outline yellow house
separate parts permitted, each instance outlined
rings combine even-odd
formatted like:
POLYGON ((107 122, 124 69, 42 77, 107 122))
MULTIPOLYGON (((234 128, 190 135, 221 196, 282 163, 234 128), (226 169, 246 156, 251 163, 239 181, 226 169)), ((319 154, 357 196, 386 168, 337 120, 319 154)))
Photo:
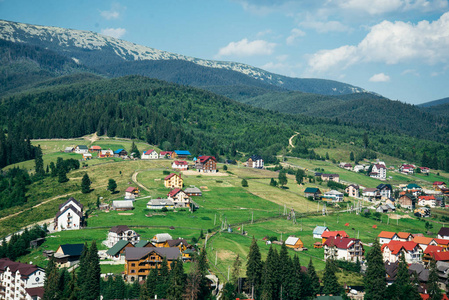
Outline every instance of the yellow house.
POLYGON ((177 188, 181 189, 183 186, 183 179, 178 175, 174 173, 172 173, 164 178, 164 186, 167 188, 177 188))
POLYGON ((304 246, 303 242, 299 238, 291 236, 290 237, 289 236, 285 242, 285 245, 290 248, 294 249, 303 248, 304 246))

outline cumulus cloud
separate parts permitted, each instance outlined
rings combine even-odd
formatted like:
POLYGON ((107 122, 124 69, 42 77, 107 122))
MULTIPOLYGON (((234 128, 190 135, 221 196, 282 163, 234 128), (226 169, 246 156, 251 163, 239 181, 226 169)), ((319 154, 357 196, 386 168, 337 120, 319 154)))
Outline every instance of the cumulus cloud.
POLYGON ((108 20, 114 19, 118 19, 120 16, 120 12, 124 10, 125 8, 116 3, 112 5, 110 10, 104 11, 100 11, 100 15, 104 18, 108 20))
POLYGON ((345 25, 338 21, 326 21, 324 22, 312 20, 308 20, 300 23, 300 26, 313 29, 320 33, 335 32, 346 32, 351 30, 351 28, 345 25))
POLYGON ((257 33, 257 37, 261 37, 272 33, 272 30, 270 29, 266 29, 268 30, 261 31, 257 33))
POLYGON ((449 23, 449 11, 433 22, 423 21, 416 24, 400 22, 394 22, 384 21, 372 27, 366 37, 357 46, 347 45, 335 49, 327 50, 322 50, 310 56, 309 61, 309 72, 316 73, 324 72, 336 67, 345 68, 356 63, 365 62, 376 62, 390 64, 406 63, 412 61, 417 61, 431 65, 439 63, 444 64, 449 63, 449 23))
POLYGON ((414 69, 408 69, 404 70, 401 74, 401 75, 405 75, 410 74, 415 76, 419 76, 420 75, 418 71, 414 69))
POLYGON ((448 2, 445 0, 334 0, 335 4, 340 8, 346 10, 350 10, 360 12, 367 13, 371 15, 379 15, 394 12, 405 12, 413 10, 426 11, 426 12, 433 11, 439 11, 448 7, 448 2))
POLYGON ((230 42, 226 47, 220 48, 218 54, 215 56, 218 58, 224 56, 245 56, 264 55, 268 55, 272 54, 276 45, 275 43, 270 43, 264 40, 259 40, 249 41, 246 38, 236 42, 230 42))
POLYGON ((289 37, 287 37, 286 42, 289 45, 293 44, 294 42, 297 37, 301 37, 306 35, 306 33, 301 30, 297 28, 295 28, 291 30, 291 33, 289 37))
POLYGON ((110 36, 116 38, 121 38, 125 33, 126 35, 126 29, 122 28, 105 28, 107 29, 102 29, 101 32, 104 35, 110 36))
POLYGON ((383 73, 379 73, 374 75, 368 80, 371 82, 386 82, 390 81, 390 77, 387 75, 383 73))

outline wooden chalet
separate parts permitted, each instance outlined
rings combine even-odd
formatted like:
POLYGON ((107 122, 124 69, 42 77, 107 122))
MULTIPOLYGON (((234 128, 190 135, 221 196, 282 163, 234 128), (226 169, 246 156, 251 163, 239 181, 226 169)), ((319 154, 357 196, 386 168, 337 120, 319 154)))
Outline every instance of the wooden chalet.
POLYGON ((84 244, 80 243, 82 244, 68 244, 60 245, 57 250, 54 254, 53 256, 55 260, 56 265, 60 267, 70 267, 78 263, 80 259, 82 252, 84 248, 84 244))
POLYGON ((122 149, 116 149, 118 150, 114 151, 114 156, 120 157, 124 157, 128 155, 127 151, 121 148, 122 149))
POLYGON ((286 239, 285 244, 288 248, 296 249, 300 249, 304 247, 304 243, 302 242, 300 238, 292 236, 291 236, 286 239))
POLYGON ((97 145, 93 145, 93 147, 92 145, 90 149, 89 147, 89 152, 97 152, 97 153, 101 151, 102 149, 101 147, 97 145))
POLYGON ((320 199, 320 198, 322 194, 319 188, 307 187, 304 191, 304 198, 313 197, 314 200, 320 199))
POLYGON ((124 260, 124 257, 125 249, 129 247, 135 247, 132 243, 126 240, 119 240, 116 244, 107 251, 106 254, 109 259, 116 260, 124 260))
POLYGON ((328 238, 333 237, 340 237, 349 238, 349 235, 344 231, 324 231, 321 236, 323 245, 325 245, 324 244, 328 238))
POLYGON ((183 186, 183 179, 180 177, 182 176, 175 173, 171 173, 171 174, 165 177, 164 180, 164 186, 167 188, 176 188, 181 189, 183 186))
POLYGON ((98 153, 98 157, 101 158, 105 158, 112 157, 114 156, 114 152, 110 149, 106 149, 108 150, 100 150, 98 153))
POLYGON ((217 162, 215 157, 213 156, 199 156, 196 161, 195 166, 198 172, 209 173, 215 173, 217 172, 217 168, 216 166, 217 162))
POLYGON ((137 196, 138 198, 139 193, 139 189, 135 187, 128 187, 125 191, 125 199, 130 200, 134 200, 137 196))
POLYGON ((188 150, 175 150, 172 154, 172 158, 178 158, 185 159, 192 155, 191 154, 188 150))

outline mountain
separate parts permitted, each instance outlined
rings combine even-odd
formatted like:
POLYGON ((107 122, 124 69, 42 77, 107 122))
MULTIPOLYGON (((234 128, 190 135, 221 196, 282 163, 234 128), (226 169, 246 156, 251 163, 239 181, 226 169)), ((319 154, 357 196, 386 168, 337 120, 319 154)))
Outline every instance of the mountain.
POLYGON ((289 90, 328 95, 338 95, 365 92, 362 88, 331 80, 293 78, 272 73, 242 63, 218 61, 200 59, 159 50, 92 32, 35 25, 0 20, 0 38, 15 43, 25 43, 54 51, 61 55, 71 59, 75 62, 97 70, 101 73, 117 76, 129 75, 129 70, 135 68, 139 70, 138 74, 148 76, 159 76, 161 71, 156 69, 161 67, 165 70, 159 79, 171 79, 172 82, 196 86, 228 86, 230 82, 237 82, 244 74, 246 82, 250 82, 256 87, 260 86, 260 82, 268 91, 273 87, 289 90), (186 62, 190 62, 193 69, 197 66, 209 69, 201 79, 196 77, 197 72, 185 68, 186 62), (133 62, 132 66, 126 66, 126 62, 133 62), (154 63, 148 65, 148 60, 154 63))
POLYGON ((444 98, 432 101, 426 102, 418 105, 416 106, 424 108, 436 106, 449 103, 449 97, 445 98, 444 98))

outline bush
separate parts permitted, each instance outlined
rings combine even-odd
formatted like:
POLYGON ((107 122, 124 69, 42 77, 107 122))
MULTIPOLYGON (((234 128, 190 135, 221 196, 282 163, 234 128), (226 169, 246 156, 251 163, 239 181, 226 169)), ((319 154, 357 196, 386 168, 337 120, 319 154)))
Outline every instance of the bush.
POLYGON ((166 170, 165 169, 162 173, 164 174, 162 175, 169 175, 170 173, 170 171, 166 170))
POLYGON ((228 168, 225 164, 223 167, 224 172, 225 171, 229 170, 228 169, 228 168))
POLYGON ((248 187, 248 183, 246 179, 242 179, 242 183, 241 181, 242 187, 248 187))
POLYGON ((163 212, 167 212, 169 210, 165 207, 164 207, 160 210, 163 212))

